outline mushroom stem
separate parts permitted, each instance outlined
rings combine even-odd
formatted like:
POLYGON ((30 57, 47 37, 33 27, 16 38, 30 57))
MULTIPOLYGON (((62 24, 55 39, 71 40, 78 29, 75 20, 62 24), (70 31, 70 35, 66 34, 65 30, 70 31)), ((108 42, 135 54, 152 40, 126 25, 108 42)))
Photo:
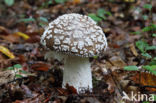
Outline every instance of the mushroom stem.
POLYGON ((91 69, 91 65, 89 61, 89 58, 85 58, 76 56, 69 56, 65 58, 64 68, 63 77, 63 82, 62 86, 63 88, 65 87, 67 83, 71 86, 73 86, 76 90, 77 88, 78 93, 83 92, 83 90, 87 90, 92 91, 92 78, 91 69))

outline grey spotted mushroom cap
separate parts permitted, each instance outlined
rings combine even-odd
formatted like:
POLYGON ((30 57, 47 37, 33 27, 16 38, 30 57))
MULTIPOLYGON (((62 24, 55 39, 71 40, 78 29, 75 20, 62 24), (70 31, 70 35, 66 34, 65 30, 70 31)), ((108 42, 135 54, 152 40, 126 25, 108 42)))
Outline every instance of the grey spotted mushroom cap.
POLYGON ((45 30, 42 36, 41 37, 41 44, 42 44, 48 48, 49 48, 54 51, 63 53, 70 54, 78 56, 87 57, 91 57, 99 55, 107 48, 107 41, 105 35, 102 30, 101 27, 97 26, 95 21, 94 21, 89 17, 84 15, 73 13, 71 14, 65 14, 59 17, 50 23, 49 24, 49 25, 45 30))

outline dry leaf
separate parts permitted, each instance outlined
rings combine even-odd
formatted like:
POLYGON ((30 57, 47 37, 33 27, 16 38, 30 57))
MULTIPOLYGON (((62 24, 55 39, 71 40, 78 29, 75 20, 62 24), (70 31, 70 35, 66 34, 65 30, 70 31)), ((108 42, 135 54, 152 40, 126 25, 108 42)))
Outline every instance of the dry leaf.
POLYGON ((0 37, 7 41, 11 42, 12 43, 18 43, 20 41, 20 37, 16 35, 12 34, 8 34, 10 35, 7 35, 3 36, 5 35, 0 35, 0 37))
POLYGON ((14 80, 15 74, 14 72, 13 74, 11 70, 7 70, 5 71, 0 71, 0 85, 5 84, 13 80, 14 80))
MULTIPOLYGON (((155 83, 156 79, 156 76, 149 73, 143 72, 139 73, 141 74, 138 73, 132 77, 131 76, 131 81, 132 79, 135 83, 140 84, 143 86, 156 86, 156 81, 155 83)), ((156 88, 148 88, 150 87, 146 88, 147 90, 151 91, 156 92, 156 88)))
POLYGON ((10 58, 13 59, 15 58, 14 54, 11 52, 5 47, 0 45, 0 52, 1 52, 10 58))
POLYGON ((0 27, 0 34, 9 34, 8 31, 5 27, 1 26, 0 27))
POLYGON ((50 65, 42 62, 39 62, 34 64, 31 66, 31 70, 32 69, 39 71, 48 71, 50 69, 50 65))
POLYGON ((72 3, 75 4, 80 4, 81 2, 81 0, 72 0, 72 3))
POLYGON ((130 45, 130 49, 135 56, 138 56, 138 54, 135 47, 133 43, 131 44, 130 45))
POLYGON ((122 68, 127 65, 126 64, 119 56, 114 56, 108 60, 110 60, 110 62, 114 65, 112 66, 116 66, 122 68))
POLYGON ((66 87, 69 92, 69 93, 74 94, 78 94, 77 91, 74 87, 67 84, 66 83, 66 87))
POLYGON ((20 36, 26 40, 30 38, 27 34, 20 32, 16 32, 15 34, 19 36, 20 36))

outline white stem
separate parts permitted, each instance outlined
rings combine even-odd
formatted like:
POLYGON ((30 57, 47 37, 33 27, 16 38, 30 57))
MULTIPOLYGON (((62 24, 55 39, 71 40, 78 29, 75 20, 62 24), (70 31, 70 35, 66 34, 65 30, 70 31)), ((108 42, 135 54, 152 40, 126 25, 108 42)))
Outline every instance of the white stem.
POLYGON ((83 90, 88 90, 92 91, 92 78, 91 69, 91 65, 89 61, 89 58, 85 58, 76 56, 68 56, 70 57, 66 57, 65 60, 64 68, 63 77, 63 83, 62 85, 63 89, 65 87, 67 83, 71 86, 72 86, 77 89, 78 93, 79 93, 83 90))

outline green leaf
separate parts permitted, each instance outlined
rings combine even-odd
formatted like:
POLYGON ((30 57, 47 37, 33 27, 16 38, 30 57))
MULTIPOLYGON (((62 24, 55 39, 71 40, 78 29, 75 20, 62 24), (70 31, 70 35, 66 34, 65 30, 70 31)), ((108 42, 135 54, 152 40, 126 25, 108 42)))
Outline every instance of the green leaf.
POLYGON ((147 42, 143 41, 144 40, 140 40, 136 42, 136 46, 143 54, 145 52, 145 48, 148 46, 147 42))
POLYGON ((19 64, 15 64, 17 65, 14 65, 14 68, 18 69, 23 67, 19 64))
POLYGON ((19 74, 16 74, 15 77, 18 78, 22 78, 23 76, 19 74))
POLYGON ((156 31, 156 24, 152 24, 152 25, 145 27, 141 30, 144 32, 153 31, 156 31))
POLYGON ((156 76, 156 71, 152 71, 150 72, 156 76))
POLYGON ((23 70, 18 71, 24 74, 28 74, 28 72, 23 70))
POLYGON ((14 70, 14 67, 8 67, 7 70, 14 70))
POLYGON ((156 50, 156 46, 148 46, 147 45, 146 50, 156 50))
POLYGON ((153 74, 156 75, 156 65, 153 65, 149 66, 151 65, 147 65, 142 67, 147 70, 153 74))
POLYGON ((55 0, 56 3, 60 4, 61 2, 61 4, 66 2, 66 0, 55 0))
POLYGON ((48 22, 47 18, 43 17, 39 17, 39 21, 40 20, 47 23, 48 22))
POLYGON ((156 95, 152 94, 154 95, 154 101, 156 101, 156 95))
POLYGON ((146 26, 148 27, 144 27, 142 30, 143 32, 147 32, 152 30, 152 27, 150 26, 146 26))
POLYGON ((156 33, 153 33, 152 36, 155 37, 156 37, 156 33))
POLYGON ((111 16, 112 15, 111 12, 107 11, 103 9, 98 9, 98 14, 102 13, 100 14, 111 16))
POLYGON ((12 6, 14 4, 14 0, 4 0, 5 4, 9 6, 12 6))
POLYGON ((141 55, 149 59, 153 57, 149 54, 147 53, 146 53, 141 53, 141 55))
POLYGON ((53 0, 49 0, 48 2, 49 6, 51 4, 53 4, 53 0))
POLYGON ((152 9, 152 5, 150 4, 145 4, 143 7, 146 9, 151 10, 152 9))
POLYGON ((42 27, 46 27, 47 25, 43 23, 40 23, 38 24, 42 27))
POLYGON ((139 68, 136 66, 126 66, 125 65, 124 70, 133 71, 137 71, 139 68))
POLYGON ((35 22, 35 19, 33 18, 23 18, 25 19, 20 19, 19 22, 35 22))
POLYGON ((150 70, 156 70, 156 65, 153 65, 149 66, 151 65, 147 65, 142 67, 145 69, 150 70))
POLYGON ((105 10, 101 8, 99 10, 98 8, 97 15, 98 16, 104 19, 105 20, 106 20, 106 16, 105 15, 111 16, 112 14, 108 11, 105 10))
POLYGON ((131 34, 140 35, 142 33, 139 31, 135 31, 137 32, 131 32, 131 34))
POLYGON ((155 57, 152 59, 156 61, 156 57, 155 57))
POLYGON ((150 65, 156 65, 156 57, 154 57, 149 64, 150 65))
POLYGON ((91 13, 87 15, 92 18, 94 21, 99 22, 103 20, 100 18, 95 14, 93 13, 91 13))
POLYGON ((101 8, 99 10, 98 8, 97 15, 101 17, 104 15, 105 10, 101 8))
POLYGON ((152 24, 151 27, 154 29, 156 29, 156 24, 152 24))
POLYGON ((107 18, 104 14, 103 16, 98 16, 100 17, 104 20, 108 19, 107 18))
POLYGON ((38 18, 40 22, 39 23, 40 26, 42 27, 46 27, 46 26, 48 22, 47 18, 43 17, 40 17, 38 18))
POLYGON ((154 60, 153 60, 148 64, 151 65, 156 65, 156 61, 154 60))
POLYGON ((145 103, 149 103, 151 102, 145 101, 142 102, 145 103))

